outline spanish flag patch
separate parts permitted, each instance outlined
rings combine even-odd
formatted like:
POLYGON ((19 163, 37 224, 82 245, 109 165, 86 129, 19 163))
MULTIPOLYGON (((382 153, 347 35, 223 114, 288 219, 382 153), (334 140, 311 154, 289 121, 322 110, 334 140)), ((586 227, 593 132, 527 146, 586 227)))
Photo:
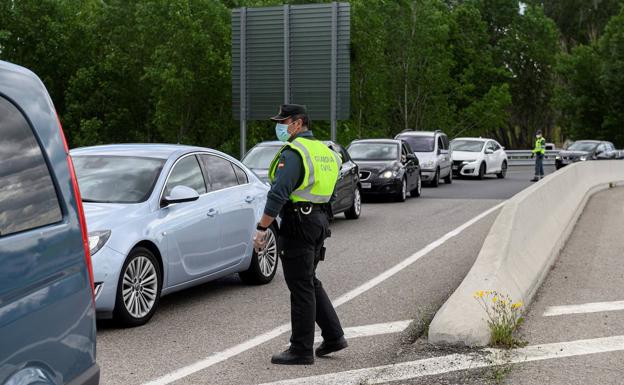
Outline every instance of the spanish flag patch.
POLYGON ((285 164, 282 160, 280 163, 279 161, 277 168, 280 169, 284 167, 285 164))

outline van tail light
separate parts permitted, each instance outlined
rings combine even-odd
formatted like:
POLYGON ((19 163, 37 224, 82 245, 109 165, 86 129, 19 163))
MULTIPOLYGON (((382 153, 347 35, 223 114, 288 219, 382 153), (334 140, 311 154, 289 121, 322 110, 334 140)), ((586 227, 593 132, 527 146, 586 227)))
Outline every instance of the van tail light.
POLYGON ((85 255, 85 259, 88 270, 92 295, 94 303, 95 305, 95 288, 92 264, 91 259, 87 228, 81 196, 73 162, 69 153, 69 148, 59 119, 57 114, 57 119, 65 151, 73 189, 78 211, 78 214, 82 237, 83 247, 85 255))

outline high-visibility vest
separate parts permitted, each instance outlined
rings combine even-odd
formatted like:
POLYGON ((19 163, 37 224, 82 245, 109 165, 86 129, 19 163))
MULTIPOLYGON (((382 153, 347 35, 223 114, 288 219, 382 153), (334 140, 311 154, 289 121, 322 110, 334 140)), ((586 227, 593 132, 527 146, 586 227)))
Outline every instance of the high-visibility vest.
POLYGON ((545 147, 546 141, 544 137, 542 137, 537 139, 536 138, 535 146, 532 152, 536 154, 545 154, 545 147))
POLYGON ((290 142, 288 142, 277 154, 273 160, 269 169, 269 180, 273 183, 278 166, 282 151, 287 147, 289 147, 298 153, 301 157, 303 161, 304 173, 302 184, 291 193, 290 198, 291 202, 309 202, 321 204, 329 202, 333 193, 339 174, 342 163, 339 155, 327 147, 323 142, 313 139, 299 137, 290 142))

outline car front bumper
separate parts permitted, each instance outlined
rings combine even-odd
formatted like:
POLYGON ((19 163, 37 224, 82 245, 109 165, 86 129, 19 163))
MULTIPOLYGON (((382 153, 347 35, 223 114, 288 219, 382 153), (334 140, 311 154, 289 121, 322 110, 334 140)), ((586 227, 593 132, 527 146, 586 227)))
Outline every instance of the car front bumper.
POLYGON ((433 181, 436 173, 436 170, 427 170, 421 169, 421 178, 422 182, 428 182, 433 181))
POLYGON ((361 192, 364 195, 383 195, 400 194, 402 187, 402 179, 382 179, 368 180, 361 182, 362 187, 361 192))
POLYGON ((479 173, 479 168, 478 163, 474 162, 466 164, 460 163, 454 163, 452 167, 453 167, 453 172, 454 176, 477 176, 479 173))
POLYGON ((99 251, 92 256, 94 280, 96 284, 96 310, 98 318, 110 318, 114 309, 120 272, 125 261, 125 255, 121 254, 105 245, 99 251))

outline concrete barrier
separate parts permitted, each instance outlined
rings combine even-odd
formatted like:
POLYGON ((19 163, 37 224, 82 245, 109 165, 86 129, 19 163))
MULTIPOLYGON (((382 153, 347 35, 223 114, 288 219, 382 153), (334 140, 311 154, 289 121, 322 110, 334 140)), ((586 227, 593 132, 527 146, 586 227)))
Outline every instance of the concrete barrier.
POLYGON ((514 301, 523 300, 526 308, 562 249, 589 197, 597 191, 608 188, 611 183, 624 183, 624 162, 620 161, 597 161, 576 163, 562 169, 519 193, 506 202, 494 223, 472 268, 462 283, 436 314, 429 328, 429 339, 430 343, 472 346, 484 346, 488 344, 490 336, 485 313, 473 296, 477 290, 495 290, 503 294, 509 294, 514 301))

